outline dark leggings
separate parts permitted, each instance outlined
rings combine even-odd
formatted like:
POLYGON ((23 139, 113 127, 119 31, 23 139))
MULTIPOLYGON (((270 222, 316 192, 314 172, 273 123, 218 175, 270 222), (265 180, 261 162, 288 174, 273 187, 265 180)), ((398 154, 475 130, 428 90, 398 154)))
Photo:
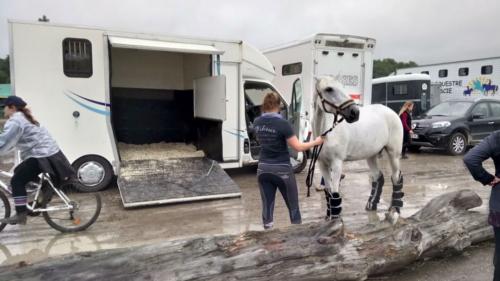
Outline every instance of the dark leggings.
POLYGON ((301 216, 299 206, 297 186, 294 173, 291 165, 283 164, 271 164, 259 163, 257 174, 260 190, 262 202, 262 216, 264 227, 267 228, 272 227, 273 223, 273 216, 275 201, 276 190, 278 189, 282 195, 288 208, 290 219, 292 224, 301 224, 301 216))
POLYGON ((494 231, 495 241, 495 245, 494 262, 493 260, 494 266, 494 281, 500 281, 500 260, 499 262, 500 254, 500 227, 493 227, 494 231))
POLYGON ((22 212, 26 212, 27 208, 26 207, 27 201, 26 184, 34 179, 41 173, 41 169, 39 167, 38 160, 34 158, 29 158, 21 163, 15 168, 13 176, 11 180, 12 191, 15 207, 17 213, 22 212))
POLYGON ((404 131, 403 145, 402 150, 402 155, 406 155, 409 145, 410 147, 411 141, 411 136, 409 132, 408 131, 404 131))

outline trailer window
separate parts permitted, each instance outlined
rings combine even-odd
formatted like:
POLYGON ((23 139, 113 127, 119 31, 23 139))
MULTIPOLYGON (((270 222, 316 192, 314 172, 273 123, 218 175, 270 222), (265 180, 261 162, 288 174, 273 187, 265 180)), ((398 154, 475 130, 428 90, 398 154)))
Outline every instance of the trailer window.
POLYGON ((69 77, 88 78, 92 76, 92 49, 91 42, 85 39, 69 38, 64 39, 62 44, 63 56, 63 66, 64 74, 69 77))
POLYGON ((325 46, 330 47, 352 48, 359 49, 363 49, 365 44, 361 43, 348 42, 348 40, 342 41, 338 41, 326 40, 325 45, 325 46))
POLYGON ((493 66, 491 65, 485 65, 487 66, 482 66, 481 69, 481 74, 483 75, 492 74, 493 70, 493 66))
POLYGON ((448 70, 446 69, 441 69, 440 71, 439 69, 438 76, 441 78, 443 78, 448 76, 448 70))
POLYGON ((395 95, 407 95, 407 84, 397 84, 392 86, 392 94, 395 95))
POLYGON ((465 68, 459 68, 458 75, 461 76, 468 76, 469 74, 469 68, 467 67, 463 67, 465 68))
POLYGON ((282 75, 284 76, 289 75, 300 74, 302 71, 302 63, 300 62, 296 63, 295 63, 284 65, 282 67, 282 75))
POLYGON ((301 81, 302 80, 298 79, 294 82, 293 86, 292 95, 292 99, 291 103, 292 113, 300 113, 301 109, 302 101, 302 88, 301 81))

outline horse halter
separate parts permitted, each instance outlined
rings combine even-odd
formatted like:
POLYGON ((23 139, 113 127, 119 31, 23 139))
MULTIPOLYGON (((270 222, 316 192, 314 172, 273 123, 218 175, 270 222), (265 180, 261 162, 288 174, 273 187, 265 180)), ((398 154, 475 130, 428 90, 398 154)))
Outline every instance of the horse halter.
POLYGON ((334 118, 334 123, 333 127, 344 120, 344 117, 340 112, 350 106, 355 104, 355 102, 353 99, 349 99, 338 106, 331 102, 325 99, 321 93, 321 91, 317 90, 317 93, 321 101, 321 106, 322 104, 323 109, 326 113, 333 114, 335 119, 334 118), (332 108, 334 109, 334 111, 330 111, 327 109, 327 105, 332 108), (339 113, 341 115, 341 119, 339 121, 338 117, 339 113))

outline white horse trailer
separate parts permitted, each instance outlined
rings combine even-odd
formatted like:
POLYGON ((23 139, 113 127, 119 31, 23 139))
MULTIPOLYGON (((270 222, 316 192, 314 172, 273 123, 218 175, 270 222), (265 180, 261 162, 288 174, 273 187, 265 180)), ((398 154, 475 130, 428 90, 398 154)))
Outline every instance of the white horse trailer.
POLYGON ((500 81, 500 57, 493 57, 488 58, 431 64, 414 67, 398 69, 395 74, 400 74, 421 73, 430 75, 431 79, 431 83, 440 85, 440 100, 443 101, 460 98, 463 99, 471 99, 475 100, 484 97, 500 99, 498 93, 500 81))
MULTIPOLYGON (((330 75, 340 81, 351 97, 359 104, 371 104, 371 84, 373 65, 373 51, 376 41, 370 38, 348 35, 343 35, 319 33, 305 39, 277 46, 264 50, 264 53, 271 62, 277 72, 273 82, 281 93, 285 96, 290 105, 289 116, 297 135, 303 140, 307 140, 310 135, 310 114, 313 107, 312 99, 315 88, 314 76, 330 75)), ((299 156, 303 163, 306 161, 305 157, 299 156)))
POLYGON ((272 65, 260 51, 241 41, 205 40, 110 31, 103 29, 41 23, 10 21, 10 52, 13 93, 26 99, 39 121, 48 128, 78 172, 78 177, 87 190, 98 190, 108 185, 115 174, 125 207, 216 198, 240 196, 240 190, 222 169, 239 167, 257 163, 259 148, 250 142, 247 126, 252 126, 246 108, 253 107, 258 108, 267 92, 276 91, 269 81, 275 76, 272 65), (203 157, 176 144, 190 145, 195 152, 203 151, 203 157), (163 144, 160 150, 150 150, 156 144, 163 144))

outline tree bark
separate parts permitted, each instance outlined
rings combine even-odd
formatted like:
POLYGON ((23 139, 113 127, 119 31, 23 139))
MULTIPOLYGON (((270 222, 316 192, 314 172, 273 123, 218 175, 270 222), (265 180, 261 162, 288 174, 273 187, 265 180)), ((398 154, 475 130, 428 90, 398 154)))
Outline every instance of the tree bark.
POLYGON ((402 219, 394 226, 385 221, 365 225, 356 229, 349 229, 348 225, 344 230, 330 235, 333 222, 312 223, 269 231, 258 231, 246 232, 240 235, 228 235, 167 242, 159 244, 129 248, 82 253, 47 260, 37 264, 22 266, 9 266, 0 268, 0 280, 190 280, 364 280, 369 276, 390 272, 401 268, 419 259, 438 256, 450 251, 459 252, 472 244, 492 238, 492 232, 485 215, 469 210, 482 204, 481 198, 470 189, 445 194, 435 198, 417 213, 407 219, 402 219))

